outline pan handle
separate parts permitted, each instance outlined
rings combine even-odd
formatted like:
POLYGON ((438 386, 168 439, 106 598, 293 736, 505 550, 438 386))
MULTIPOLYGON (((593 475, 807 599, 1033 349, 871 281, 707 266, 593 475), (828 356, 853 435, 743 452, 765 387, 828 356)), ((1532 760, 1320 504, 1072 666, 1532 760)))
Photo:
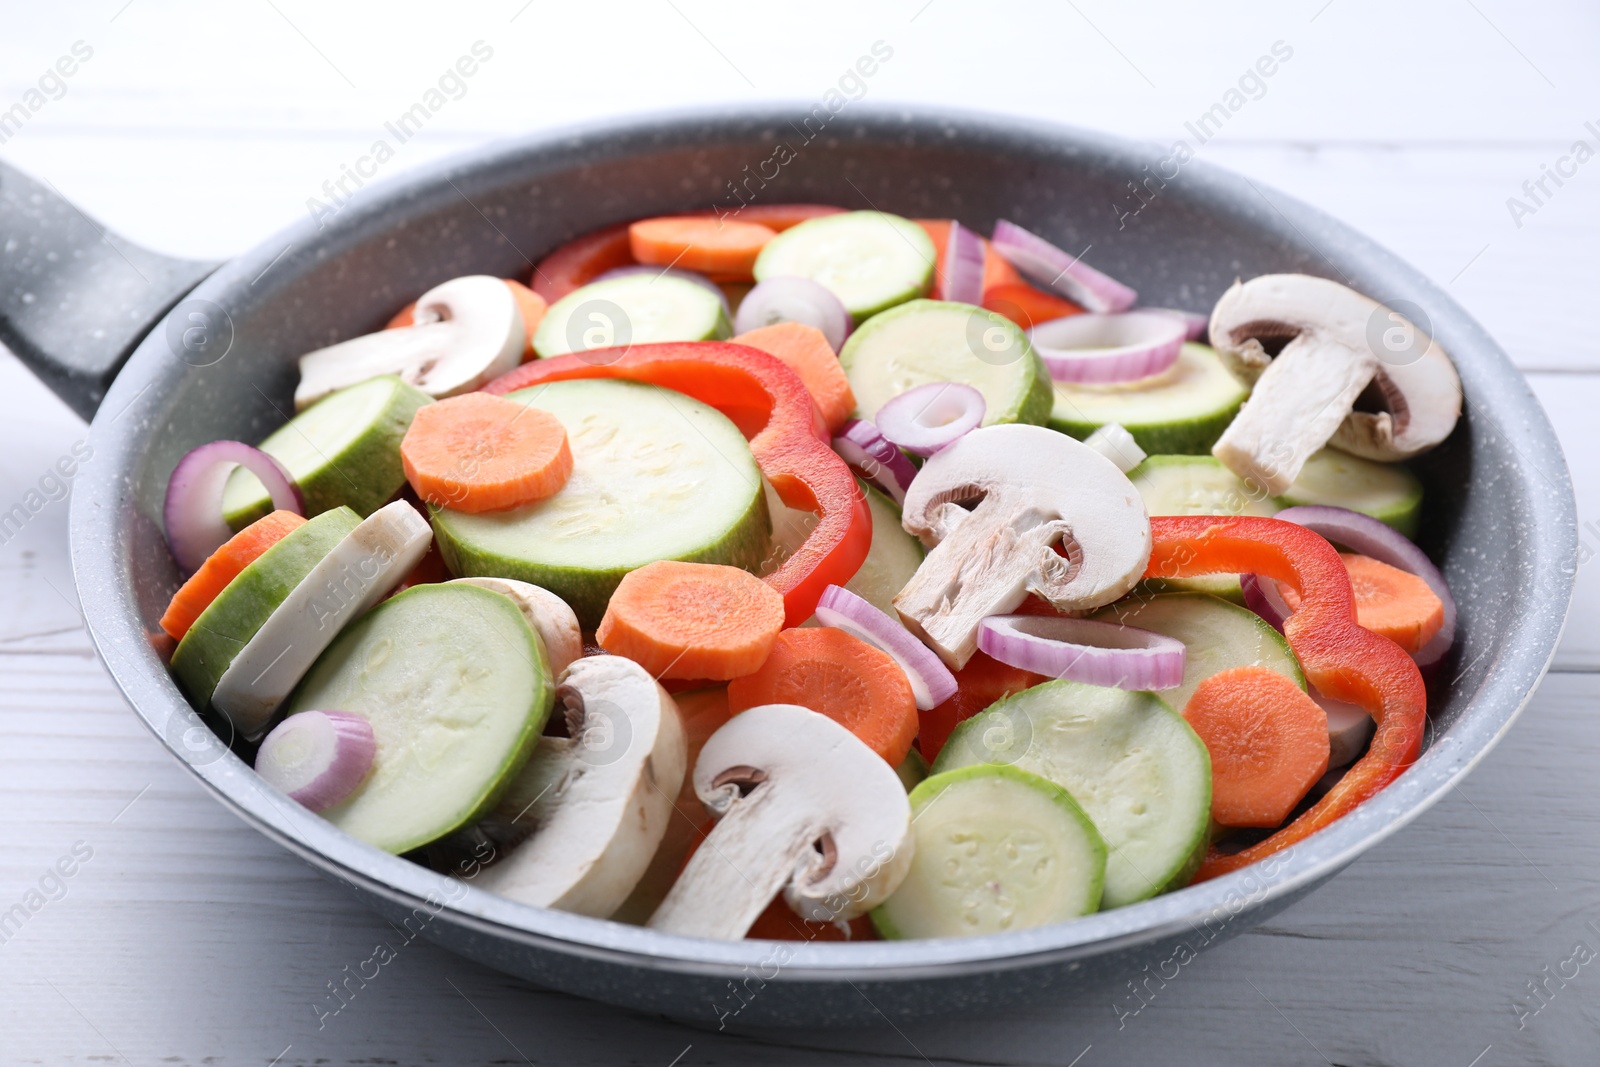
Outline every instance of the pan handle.
POLYGON ((118 371, 141 339, 192 289, 218 265, 169 257, 142 248, 106 230, 48 185, 0 161, 0 340, 80 416, 89 421, 118 371))

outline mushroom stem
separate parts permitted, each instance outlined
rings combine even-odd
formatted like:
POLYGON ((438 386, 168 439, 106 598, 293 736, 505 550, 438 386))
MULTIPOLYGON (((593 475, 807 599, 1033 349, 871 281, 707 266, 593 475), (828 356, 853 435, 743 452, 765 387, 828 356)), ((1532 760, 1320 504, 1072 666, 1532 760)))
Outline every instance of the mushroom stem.
POLYGON ((1337 431, 1376 372, 1379 362, 1371 352, 1304 335, 1288 343, 1262 372, 1249 399, 1213 447, 1213 454, 1234 473, 1263 487, 1271 495, 1280 495, 1289 488, 1310 456, 1322 448, 1337 431), (1285 411, 1294 413, 1293 420, 1284 420, 1285 411))

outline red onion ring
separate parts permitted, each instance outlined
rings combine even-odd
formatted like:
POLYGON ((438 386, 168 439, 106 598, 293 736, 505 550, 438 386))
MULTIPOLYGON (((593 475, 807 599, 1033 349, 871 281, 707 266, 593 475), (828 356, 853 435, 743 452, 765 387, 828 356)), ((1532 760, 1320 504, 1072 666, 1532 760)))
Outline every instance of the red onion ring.
POLYGON ((919 710, 930 710, 954 695, 957 690, 957 680, 941 660, 898 622, 864 599, 837 585, 829 585, 819 601, 815 616, 823 625, 841 630, 877 647, 896 661, 904 671, 910 684, 919 710))
POLYGON ((660 276, 676 278, 701 286, 717 296, 722 305, 725 314, 732 315, 732 310, 726 295, 722 288, 705 275, 696 272, 675 268, 663 268, 658 266, 642 264, 633 264, 611 268, 597 275, 586 284, 591 284, 616 278, 645 273, 660 276))
POLYGON ((376 750, 375 733, 367 718, 350 712, 311 710, 291 715, 266 735, 256 755, 255 768, 262 779, 286 793, 293 800, 314 812, 324 811, 343 801, 360 785, 372 768, 376 750))
POLYGON ((888 494, 897 506, 903 505, 907 489, 916 474, 916 468, 906 456, 888 440, 870 421, 854 419, 846 423, 832 442, 832 448, 868 481, 888 494))
POLYGON ((1185 341, 1199 341, 1203 343, 1207 336, 1209 327, 1209 319, 1207 315, 1169 308, 1149 308, 1144 310, 1173 317, 1183 322, 1186 328, 1185 341))
POLYGON ((1039 674, 1125 690, 1157 690, 1181 685, 1186 659, 1186 647, 1176 638, 1121 624, 1059 616, 1000 615, 983 618, 978 631, 978 648, 1001 663, 1039 674))
POLYGON ((984 398, 977 389, 967 384, 954 382, 932 382, 909 390, 886 402, 875 415, 878 428, 885 438, 893 444, 920 457, 931 456, 980 425, 986 410, 984 398))
MULTIPOLYGON (((1352 510, 1332 506, 1307 505, 1287 508, 1273 517, 1296 523, 1352 551, 1413 574, 1425 581, 1442 603, 1444 620, 1439 632, 1413 656, 1419 666, 1428 666, 1441 660, 1453 645, 1457 619, 1457 608, 1443 575, 1422 550, 1403 535, 1375 518, 1352 510)), ((1274 603, 1278 591, 1256 575, 1243 575, 1240 581, 1247 605, 1279 630, 1290 612, 1280 598, 1274 603), (1276 623, 1268 611, 1278 615, 1276 623)))
POLYGON ((943 262, 942 299, 981 306, 983 293, 985 251, 982 240, 976 233, 964 227, 957 221, 951 221, 943 262))
POLYGON ((1239 578, 1244 601, 1248 608, 1281 633, 1288 616, 1292 613, 1276 587, 1276 583, 1254 574, 1241 574, 1239 578))
POLYGON ((741 302, 733 325, 736 335, 781 322, 790 321, 811 325, 822 331, 831 347, 838 353, 851 330, 851 316, 837 296, 823 285, 809 278, 784 276, 765 279, 753 287, 741 302))
POLYGON ((185 454, 173 469, 165 495, 163 515, 168 542, 174 559, 187 575, 194 572, 234 533, 223 519, 222 499, 226 483, 235 466, 242 466, 259 479, 268 492, 274 508, 304 514, 304 501, 286 469, 273 457, 252 446, 237 441, 223 440, 206 443, 185 454))
POLYGON ((1186 334, 1185 324, 1171 315, 1148 311, 1136 311, 1117 314, 1081 314, 1055 319, 1032 327, 1028 337, 1055 380, 1074 383, 1105 384, 1132 381, 1162 373, 1176 362, 1186 334))
POLYGON ((1094 313, 1120 312, 1132 307, 1137 302, 1137 292, 1091 267, 1042 238, 1006 220, 996 222, 991 244, 994 250, 1025 275, 1094 313))

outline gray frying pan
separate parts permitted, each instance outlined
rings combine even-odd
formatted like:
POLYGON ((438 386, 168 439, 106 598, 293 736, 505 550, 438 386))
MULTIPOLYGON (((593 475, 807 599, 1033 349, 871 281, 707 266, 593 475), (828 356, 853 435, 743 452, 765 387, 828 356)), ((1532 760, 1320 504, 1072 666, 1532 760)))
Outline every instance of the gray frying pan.
POLYGON ((94 454, 77 479, 71 513, 72 557, 84 614, 103 659, 137 715, 223 804, 408 932, 545 986, 706 1024, 743 1026, 845 1024, 927 1013, 974 1013, 988 1006, 1113 987, 1186 944, 1196 951, 1279 912, 1421 813, 1480 760, 1519 713, 1545 671, 1562 629, 1576 566, 1576 513, 1566 466, 1547 419, 1505 354, 1460 307, 1409 265, 1329 217, 1202 162, 1190 162, 1130 219, 1128 185, 1162 157, 1156 150, 1072 129, 980 115, 853 106, 837 116, 782 109, 726 109, 588 126, 496 145, 377 185, 317 224, 307 220, 221 266, 168 259, 110 235, 47 187, 0 165, 0 337, 87 420, 94 454), (1429 493, 1421 543, 1444 568, 1460 605, 1459 640, 1432 698, 1432 727, 1422 759, 1378 797, 1273 862, 1075 923, 967 940, 824 944, 700 941, 509 902, 353 840, 264 785, 194 713, 168 676, 150 635, 179 577, 165 547, 159 516, 168 473, 184 451, 214 438, 260 440, 290 412, 299 353, 380 327, 394 311, 440 281, 470 272, 527 277, 533 261, 564 240, 617 219, 739 202, 814 201, 921 216, 955 216, 984 230, 1006 216, 1075 251, 1092 244, 1094 265, 1137 286, 1145 303, 1206 311, 1234 277, 1289 270, 1336 278, 1385 302, 1410 301, 1458 363, 1468 405, 1454 437, 1417 465, 1429 493))

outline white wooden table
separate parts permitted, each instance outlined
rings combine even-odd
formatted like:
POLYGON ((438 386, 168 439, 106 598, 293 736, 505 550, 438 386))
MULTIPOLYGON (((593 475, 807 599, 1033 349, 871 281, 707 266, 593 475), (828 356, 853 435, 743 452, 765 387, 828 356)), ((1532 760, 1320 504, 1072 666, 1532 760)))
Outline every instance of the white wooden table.
MULTIPOLYGON (((1581 139, 1600 149, 1600 10, 1579 0, 1254 0, 1217 9, 1175 1, 977 4, 961 0, 813 3, 788 16, 710 0, 574 4, 501 0, 442 15, 445 5, 385 4, 381 14, 298 0, 211 5, 97 0, 77 5, 12 5, 0 18, 0 112, 81 40, 93 54, 0 148, 0 156, 47 179, 118 231, 166 251, 219 258, 252 245, 299 212, 479 39, 494 56, 386 166, 385 175, 507 133, 650 107, 770 98, 814 102, 877 40, 894 53, 863 90, 870 102, 921 101, 1031 114, 1170 143, 1279 40, 1294 51, 1199 155, 1304 198, 1372 234, 1451 289, 1523 366, 1559 429, 1576 479, 1586 556, 1600 552, 1600 334, 1593 328, 1600 235, 1600 162, 1589 162, 1533 200, 1524 189, 1581 139)), ((1446 1067, 1594 1063, 1600 1016, 1600 945, 1600 725, 1600 577, 1587 565, 1557 664, 1520 723, 1462 788, 1307 901, 1205 957, 1120 1028, 1110 995, 916 1027, 734 1038, 534 989, 419 942, 320 1030, 313 1006, 342 967, 367 957, 387 927, 210 801, 131 715, 93 655, 71 592, 64 502, 49 503, 0 557, 0 911, 38 891, 48 901, 0 945, 0 1063, 157 1063, 964 1064, 1437 1064, 1446 1067), (46 875, 65 856, 70 878, 46 875)), ((0 359, 0 511, 22 497, 85 430, 8 355, 0 359)))

